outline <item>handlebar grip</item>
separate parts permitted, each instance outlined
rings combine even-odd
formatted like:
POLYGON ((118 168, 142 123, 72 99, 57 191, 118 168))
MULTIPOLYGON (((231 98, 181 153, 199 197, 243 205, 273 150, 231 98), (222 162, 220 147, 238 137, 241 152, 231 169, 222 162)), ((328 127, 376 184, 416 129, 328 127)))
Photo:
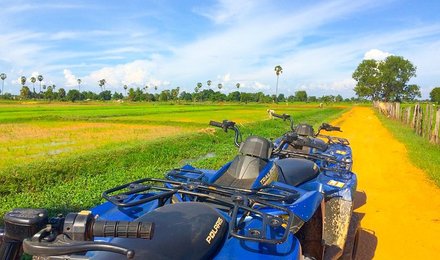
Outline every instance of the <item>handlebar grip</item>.
POLYGON ((133 238, 152 239, 154 231, 154 223, 148 222, 138 222, 120 221, 116 221, 98 220, 93 224, 92 231, 94 237, 114 237, 133 238))
POLYGON ((333 126, 332 129, 332 130, 337 131, 341 131, 340 127, 333 126))
POLYGON ((218 127, 223 128, 223 124, 219 122, 214 121, 210 121, 209 124, 210 125, 216 127, 218 127))
POLYGON ((284 119, 284 115, 280 115, 275 113, 271 113, 272 116, 275 117, 282 119, 284 119))

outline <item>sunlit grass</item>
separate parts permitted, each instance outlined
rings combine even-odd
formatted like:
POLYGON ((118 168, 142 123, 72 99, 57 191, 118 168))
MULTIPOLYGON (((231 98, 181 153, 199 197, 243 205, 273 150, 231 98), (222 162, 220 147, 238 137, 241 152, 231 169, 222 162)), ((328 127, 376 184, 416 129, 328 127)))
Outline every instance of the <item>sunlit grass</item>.
POLYGON ((219 121, 226 119, 236 121, 242 128, 244 136, 258 134, 271 138, 277 137, 289 128, 287 123, 276 120, 268 120, 266 109, 275 109, 277 113, 290 113, 296 122, 308 122, 317 124, 340 114, 343 109, 339 107, 328 107, 320 110, 317 104, 290 105, 260 104, 159 104, 144 103, 118 104, 97 102, 84 104, 57 103, 53 104, 36 103, 34 104, 0 103, 0 192, 0 215, 14 207, 47 207, 53 212, 63 212, 89 207, 101 201, 99 194, 106 188, 131 180, 147 176, 161 177, 165 171, 189 161, 198 166, 217 168, 231 158, 237 151, 232 142, 232 135, 218 131, 214 134, 199 130, 208 128, 209 119, 219 121), (214 158, 204 158, 207 153, 215 154, 214 158))
POLYGON ((3 157, 0 161, 0 170, 5 167, 13 167, 24 162, 51 160, 95 149, 113 144, 135 141, 146 141, 165 136, 170 136, 207 127, 210 120, 220 121, 226 119, 233 120, 240 124, 244 124, 264 120, 268 118, 266 111, 269 107, 277 112, 293 114, 294 119, 297 114, 312 115, 319 111, 317 104, 288 105, 282 104, 196 104, 130 103, 102 103, 98 102, 77 104, 78 103, 59 103, 29 102, 24 104, 16 103, 0 103, 0 153, 3 157))

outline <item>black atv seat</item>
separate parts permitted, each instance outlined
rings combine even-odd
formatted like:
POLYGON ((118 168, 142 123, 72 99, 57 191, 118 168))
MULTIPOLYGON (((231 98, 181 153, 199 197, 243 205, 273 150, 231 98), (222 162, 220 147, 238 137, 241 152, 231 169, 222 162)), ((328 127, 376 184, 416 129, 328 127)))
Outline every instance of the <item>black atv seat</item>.
POLYGON ((237 155, 234 159, 229 167, 214 183, 221 186, 240 188, 249 189, 255 181, 258 176, 260 172, 266 165, 267 161, 255 157, 244 155, 237 155))
POLYGON ((297 158, 289 158, 285 159, 279 160, 275 163, 279 166, 281 170, 278 181, 283 182, 290 185, 295 186, 302 184, 315 178, 319 175, 319 167, 313 162, 309 160, 297 158))
MULTIPOLYGON (((135 250, 135 259, 210 259, 218 251, 220 246, 223 242, 228 230, 228 224, 224 218, 214 209, 206 204, 195 202, 183 202, 163 206, 137 219, 137 221, 154 222, 154 232, 152 240, 121 238, 115 238, 110 242, 124 247, 135 250)), ((126 259, 125 256, 109 252, 99 252, 92 258, 101 260, 108 259, 126 259)))
POLYGON ((273 146, 271 142, 264 138, 256 136, 249 136, 240 146, 239 152, 240 154, 236 156, 229 167, 214 183, 218 185, 239 188, 249 189, 259 175, 261 170, 265 167, 271 155, 273 146))

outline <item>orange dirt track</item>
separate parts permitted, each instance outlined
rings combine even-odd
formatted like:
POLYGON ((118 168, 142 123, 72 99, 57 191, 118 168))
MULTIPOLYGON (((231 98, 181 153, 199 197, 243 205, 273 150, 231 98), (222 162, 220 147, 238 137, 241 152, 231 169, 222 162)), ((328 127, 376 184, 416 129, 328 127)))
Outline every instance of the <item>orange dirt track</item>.
POLYGON ((424 172, 411 164, 405 146, 394 138, 391 134, 381 123, 371 108, 361 107, 355 107, 333 122, 334 125, 340 126, 343 131, 340 135, 349 139, 353 150, 354 158, 353 171, 358 175, 358 187, 355 202, 355 212, 359 212, 362 218, 362 230, 359 242, 358 259, 440 259, 440 189, 430 180, 424 172))

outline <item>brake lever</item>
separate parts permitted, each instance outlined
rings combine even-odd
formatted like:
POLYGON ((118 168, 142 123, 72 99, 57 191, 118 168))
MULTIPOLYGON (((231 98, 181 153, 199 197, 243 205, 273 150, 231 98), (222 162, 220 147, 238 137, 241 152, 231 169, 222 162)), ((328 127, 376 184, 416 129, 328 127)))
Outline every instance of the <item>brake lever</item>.
POLYGON ((65 235, 61 235, 57 236, 55 240, 51 242, 45 241, 44 238, 49 232, 47 228, 45 228, 37 233, 30 239, 28 238, 23 240, 23 251, 29 255, 38 256, 53 256, 66 255, 85 252, 90 251, 104 251, 111 252, 124 255, 129 259, 133 258, 135 254, 134 250, 119 246, 106 242, 84 241, 79 242, 71 240, 65 235))

